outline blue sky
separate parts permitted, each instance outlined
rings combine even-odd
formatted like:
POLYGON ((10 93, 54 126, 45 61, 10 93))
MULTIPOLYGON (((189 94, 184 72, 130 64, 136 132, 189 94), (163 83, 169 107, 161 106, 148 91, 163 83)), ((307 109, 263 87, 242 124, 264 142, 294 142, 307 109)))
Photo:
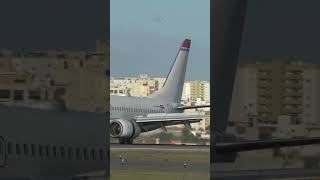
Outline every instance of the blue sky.
POLYGON ((189 55, 189 59, 187 73, 187 79, 192 80, 200 79, 209 80, 210 76, 210 6, 210 0, 115 0, 111 0, 111 19, 110 26, 111 34, 110 38, 111 50, 111 76, 136 75, 140 73, 147 73, 153 76, 166 76, 173 62, 180 45, 184 38, 188 37, 192 39, 191 50, 189 55))

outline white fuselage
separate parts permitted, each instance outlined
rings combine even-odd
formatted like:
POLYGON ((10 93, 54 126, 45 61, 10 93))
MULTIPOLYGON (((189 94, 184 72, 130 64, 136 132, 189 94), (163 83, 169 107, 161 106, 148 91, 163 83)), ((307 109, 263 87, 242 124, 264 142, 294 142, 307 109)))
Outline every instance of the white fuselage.
POLYGON ((148 114, 163 113, 182 113, 182 111, 175 108, 181 104, 176 103, 163 101, 156 99, 145 97, 135 97, 121 96, 111 95, 110 97, 110 101, 111 105, 110 109, 111 115, 110 113, 111 120, 116 119, 127 119, 132 118, 136 116, 143 116, 148 114))

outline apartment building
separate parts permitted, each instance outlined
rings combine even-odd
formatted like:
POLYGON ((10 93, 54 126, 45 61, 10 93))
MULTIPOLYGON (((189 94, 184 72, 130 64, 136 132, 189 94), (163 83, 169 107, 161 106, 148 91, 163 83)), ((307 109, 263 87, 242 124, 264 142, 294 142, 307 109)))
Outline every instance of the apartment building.
POLYGON ((146 74, 141 74, 137 77, 127 77, 115 79, 116 78, 111 78, 110 84, 111 90, 110 88, 110 93, 113 95, 127 95, 141 97, 145 97, 152 94, 162 88, 163 85, 165 81, 165 78, 151 78, 146 74))
POLYGON ((278 117, 283 115, 291 117, 291 124, 320 124, 319 117, 319 112, 316 110, 319 106, 320 99, 319 86, 320 78, 319 74, 320 70, 319 65, 310 64, 298 62, 291 62, 281 59, 276 59, 267 63, 245 64, 240 65, 237 71, 232 102, 230 118, 231 121, 250 121, 257 120, 261 122, 272 123, 278 123, 278 117))
POLYGON ((183 98, 181 99, 188 101, 196 101, 200 98, 201 100, 206 102, 210 102, 210 82, 208 81, 196 80, 192 80, 194 81, 189 81, 185 82, 183 92, 183 98))
POLYGON ((320 113, 319 109, 320 105, 320 66, 318 65, 310 65, 305 67, 306 70, 304 71, 303 75, 303 79, 302 83, 303 89, 302 88, 303 93, 302 100, 303 103, 302 108, 302 114, 303 122, 308 125, 320 125, 320 113))
POLYGON ((107 100, 109 96, 109 92, 105 92, 105 89, 109 89, 109 79, 105 75, 109 76, 109 50, 107 44, 98 42, 96 49, 90 50, 59 49, 45 50, 20 50, 0 49, 0 102, 6 104, 26 104, 41 103, 53 101, 58 101, 63 103, 67 108, 72 110, 95 111, 105 109, 108 105, 107 100))

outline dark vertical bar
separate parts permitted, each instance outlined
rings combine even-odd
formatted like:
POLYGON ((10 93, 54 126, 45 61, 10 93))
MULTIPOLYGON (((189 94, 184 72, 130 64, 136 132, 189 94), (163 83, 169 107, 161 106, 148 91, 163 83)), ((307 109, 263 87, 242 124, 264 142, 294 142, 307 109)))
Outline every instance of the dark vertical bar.
POLYGON ((106 58, 108 59, 107 64, 107 70, 106 68, 105 73, 107 80, 107 95, 108 93, 107 99, 108 97, 106 104, 107 102, 107 118, 108 116, 107 123, 107 136, 106 134, 107 140, 107 160, 106 175, 107 179, 110 179, 110 138, 109 134, 110 124, 110 1, 108 0, 106 0, 106 27, 105 31, 106 33, 106 37, 108 52, 106 52, 106 58))
MULTIPOLYGON (((211 4, 211 23, 212 27, 211 44, 211 58, 212 56, 211 73, 212 76, 211 81, 212 86, 211 91, 211 102, 212 106, 211 111, 211 115, 212 119, 211 124, 211 131, 212 135, 211 141, 212 147, 214 146, 215 136, 213 135, 214 129, 225 133, 227 126, 232 94, 238 59, 245 14, 247 1, 245 0, 213 0, 211 4)), ((211 162, 213 162, 213 157, 211 152, 211 162)))
POLYGON ((246 0, 213 0, 211 13, 212 25, 211 45, 212 51, 212 70, 211 68, 212 76, 212 102, 213 107, 212 110, 213 123, 211 123, 212 126, 224 132, 227 126, 227 122, 231 100, 234 82, 238 61, 238 57, 241 41, 241 37, 243 28, 246 6, 246 0))

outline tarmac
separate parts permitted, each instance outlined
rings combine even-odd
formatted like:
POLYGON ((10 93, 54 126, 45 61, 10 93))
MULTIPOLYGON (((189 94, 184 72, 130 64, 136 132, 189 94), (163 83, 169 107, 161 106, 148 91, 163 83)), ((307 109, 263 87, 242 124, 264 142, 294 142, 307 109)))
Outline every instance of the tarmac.
POLYGON ((274 169, 249 170, 233 170, 215 171, 214 168, 214 163, 211 167, 211 179, 231 180, 232 179, 244 180, 257 179, 320 179, 320 169, 312 169, 296 168, 274 169))
POLYGON ((262 150, 264 151, 248 152, 244 152, 240 153, 237 159, 234 163, 215 163, 211 164, 210 175, 211 173, 211 179, 218 179, 225 180, 238 179, 242 180, 243 179, 247 180, 254 179, 320 179, 320 169, 318 168, 310 169, 304 168, 304 163, 303 159, 299 158, 287 159, 287 160, 282 157, 273 157, 272 151, 262 150))
POLYGON ((200 152, 198 151, 206 152, 210 152, 210 146, 192 145, 180 145, 162 144, 134 144, 130 145, 122 144, 111 144, 110 147, 111 150, 150 150, 150 151, 154 150, 158 151, 163 150, 168 151, 172 150, 173 151, 191 151, 200 152))

